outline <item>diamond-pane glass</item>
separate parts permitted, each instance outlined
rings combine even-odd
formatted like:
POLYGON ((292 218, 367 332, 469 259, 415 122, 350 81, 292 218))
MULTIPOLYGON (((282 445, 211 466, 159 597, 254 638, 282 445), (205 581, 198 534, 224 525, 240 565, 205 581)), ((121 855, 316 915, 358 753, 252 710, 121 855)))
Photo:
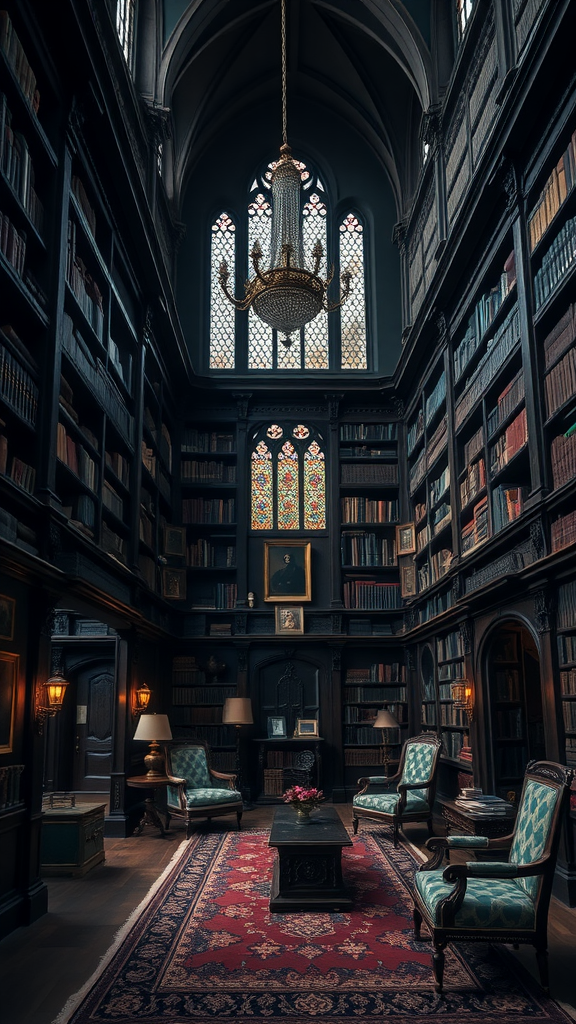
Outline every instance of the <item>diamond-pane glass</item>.
POLYGON ((273 530, 273 481, 272 458, 270 451, 264 442, 260 441, 252 453, 251 460, 251 529, 256 530, 273 530))
POLYGON ((300 331, 293 333, 291 346, 287 349, 280 339, 277 339, 277 369, 300 369, 301 365, 301 346, 300 331))
POLYGON ((235 266, 235 225, 227 213, 222 212, 212 226, 211 253, 211 292, 210 315, 210 369, 233 369, 235 365, 235 309, 223 293, 219 281, 220 264, 226 261, 230 275, 229 282, 234 288, 235 266))
POLYGON ((299 465, 298 454, 290 441, 286 441, 278 453, 277 474, 277 529, 282 530, 296 530, 300 528, 299 490, 299 465))
MULTIPOLYGON (((321 260, 318 273, 322 280, 326 278, 327 230, 326 226, 327 207, 318 194, 314 191, 309 197, 303 208, 302 229, 306 266, 310 268, 314 267, 314 259, 312 251, 316 243, 320 241, 324 254, 321 260)), ((303 327, 304 337, 305 369, 329 369, 328 317, 326 312, 322 312, 312 322, 303 327)))
POLYGON ((340 273, 349 270, 352 274, 352 289, 348 298, 341 308, 341 369, 367 369, 366 342, 366 317, 365 284, 363 228, 356 216, 350 212, 340 225, 340 273))
POLYGON ((313 441, 304 454, 304 530, 326 529, 326 502, 324 454, 316 441, 313 441))
MULTIPOLYGON (((263 253, 261 265, 263 269, 268 269, 270 257, 271 229, 271 219, 272 211, 270 202, 260 191, 248 206, 248 240, 249 276, 253 278, 254 272, 250 257, 254 243, 258 241, 263 253)), ((257 317, 251 307, 248 316, 248 369, 268 370, 273 368, 273 337, 272 328, 257 317)))

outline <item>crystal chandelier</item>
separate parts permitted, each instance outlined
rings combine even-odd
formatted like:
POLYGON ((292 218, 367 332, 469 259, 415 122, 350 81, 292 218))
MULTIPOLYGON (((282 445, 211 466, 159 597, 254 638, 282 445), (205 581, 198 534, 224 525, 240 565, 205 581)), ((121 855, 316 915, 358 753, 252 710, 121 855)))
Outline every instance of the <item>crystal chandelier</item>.
POLYGON ((309 270, 305 265, 301 226, 301 177, 287 141, 286 0, 281 0, 282 74, 282 103, 283 143, 280 149, 280 159, 274 167, 271 178, 272 196, 272 213, 270 266, 268 270, 261 267, 263 253, 258 240, 254 243, 250 255, 255 276, 245 284, 245 297, 236 299, 228 289, 229 272, 226 260, 221 263, 219 273, 220 284, 227 298, 240 310, 252 308, 259 318, 280 333, 283 344, 288 348, 291 344, 291 335, 316 318, 322 310, 330 311, 340 307, 350 293, 352 274, 348 269, 341 274, 342 289, 339 301, 328 303, 327 291, 334 274, 332 266, 325 281, 317 275, 324 255, 323 247, 318 239, 312 250, 313 267, 309 270))

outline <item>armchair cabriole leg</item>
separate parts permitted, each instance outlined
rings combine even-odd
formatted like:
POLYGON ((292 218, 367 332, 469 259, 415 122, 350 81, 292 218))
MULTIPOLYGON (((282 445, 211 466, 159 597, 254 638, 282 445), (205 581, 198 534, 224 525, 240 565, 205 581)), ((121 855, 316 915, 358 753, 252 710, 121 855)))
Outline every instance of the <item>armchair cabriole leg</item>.
POLYGON ((421 941, 421 932, 422 916, 416 906, 414 906, 413 911, 414 935, 416 941, 421 941))
POLYGON ((430 817, 427 822, 428 835, 430 838, 434 836, 433 825, 432 819, 430 817))
POLYGON ((357 835, 358 831, 359 819, 357 816, 353 815, 353 835, 357 835))
POLYGON ((444 952, 445 944, 435 946, 432 963, 435 980, 435 989, 438 993, 442 993, 445 961, 445 956, 444 952))

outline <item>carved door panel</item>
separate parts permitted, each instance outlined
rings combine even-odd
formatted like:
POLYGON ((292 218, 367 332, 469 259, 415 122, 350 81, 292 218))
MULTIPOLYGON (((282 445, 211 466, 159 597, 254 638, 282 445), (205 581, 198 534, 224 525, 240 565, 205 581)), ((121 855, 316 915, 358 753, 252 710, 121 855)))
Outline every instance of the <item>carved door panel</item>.
POLYGON ((297 718, 318 719, 321 669, 317 665, 303 659, 295 658, 283 658, 265 663, 258 668, 259 690, 258 706, 261 718, 260 725, 260 736, 267 736, 267 716, 282 716, 286 718, 287 736, 292 737, 297 718))
POLYGON ((114 711, 114 659, 105 659, 91 664, 79 670, 77 677, 77 706, 74 763, 73 775, 74 779, 73 786, 75 790, 107 793, 109 789, 109 779, 112 762, 112 742, 114 711))

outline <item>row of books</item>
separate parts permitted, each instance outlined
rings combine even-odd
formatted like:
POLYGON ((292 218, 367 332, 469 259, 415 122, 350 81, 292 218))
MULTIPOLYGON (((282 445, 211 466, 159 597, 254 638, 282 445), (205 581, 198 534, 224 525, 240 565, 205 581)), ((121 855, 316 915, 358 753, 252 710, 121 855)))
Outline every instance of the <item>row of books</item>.
POLYGON ((203 431, 192 428, 187 428, 183 431, 181 448, 182 454, 193 453, 228 453, 234 451, 234 435, 231 433, 226 433, 215 431, 203 431))
POLYGON ((151 476, 156 480, 156 467, 157 465, 156 456, 153 449, 148 447, 145 440, 142 438, 141 445, 141 459, 143 465, 151 476))
POLYGON ((12 459, 9 476, 15 484, 30 493, 34 493, 35 481, 35 469, 31 466, 23 461, 15 455, 12 459))
MULTIPOLYGON (((364 744, 369 745, 374 743, 375 735, 375 731, 373 726, 345 726, 343 731, 344 735, 344 744, 349 745, 364 744)), ((380 731, 376 729, 376 736, 380 735, 380 731)))
POLYGON ((421 722, 422 726, 431 726, 435 727, 437 724, 436 703, 422 703, 421 708, 421 722))
POLYGON ((409 427, 407 434, 407 452, 409 456, 424 433, 424 419, 423 410, 419 409, 415 419, 409 427))
POLYGON ((545 396, 547 415, 551 416, 571 398, 576 394, 576 347, 572 347, 552 368, 545 377, 545 396))
POLYGON ((490 449, 490 472, 492 477, 498 474, 528 442, 528 428, 526 411, 524 407, 520 413, 516 416, 490 449))
POLYGON ((419 592, 423 591, 443 577, 447 572, 452 560, 453 554, 452 549, 442 549, 432 554, 429 561, 422 564, 418 569, 418 582, 419 592))
POLYGON ((390 422, 388 423, 377 423, 365 424, 361 423, 347 424, 341 424, 340 429, 340 439, 343 441, 370 441, 393 440, 397 439, 398 433, 397 423, 390 422))
POLYGON ((398 500, 371 499, 363 496, 347 496, 341 498, 341 514, 343 523, 393 523, 399 521, 399 504, 398 500))
POLYGON ((462 553, 468 552, 487 539, 489 533, 488 512, 488 500, 485 495, 473 508, 472 518, 461 528, 461 547, 462 553))
MULTIPOLYGON (((461 663, 458 659, 463 657, 463 652, 452 656, 451 660, 446 660, 446 655, 443 659, 442 655, 447 649, 461 651, 461 641, 458 641, 459 633, 455 632, 448 635, 452 638, 447 648, 445 644, 443 648, 438 647, 438 681, 443 686, 446 681, 451 681, 458 678, 462 675, 462 667, 461 663), (454 637, 456 637, 456 646, 455 644, 454 637)), ((448 687, 443 695, 447 698, 451 698, 451 691, 447 682, 448 687)))
POLYGON ((438 425, 431 438, 428 440, 426 448, 426 460, 428 471, 439 456, 440 456, 447 444, 447 418, 445 415, 438 425))
POLYGON ((349 458, 370 459, 374 458, 385 459, 392 459, 397 457, 397 452, 396 447, 389 447, 387 448, 364 445, 355 445, 357 446, 343 447, 340 448, 340 458, 349 458))
POLYGON ((346 684, 344 691, 344 696, 345 702, 358 704, 391 701, 406 701, 406 686, 364 686, 358 685, 354 686, 346 684))
POLYGON ((467 325, 464 337, 454 352, 454 365, 455 381, 459 380, 463 374, 466 367, 479 346, 485 333, 491 324, 502 303, 516 283, 515 255, 513 250, 505 261, 504 266, 499 278, 487 293, 481 296, 467 325))
POLYGON ((124 564, 126 560, 126 540, 113 530, 103 521, 100 526, 100 545, 105 552, 124 564))
POLYGON ((538 311, 572 265, 576 256, 576 218, 570 218, 562 227, 543 256, 542 263, 534 278, 534 284, 535 306, 538 311))
POLYGON ((559 517, 551 523, 551 548, 553 552, 560 550, 576 542, 576 510, 573 510, 568 513, 559 517))
POLYGON ((459 631, 454 631, 437 640, 437 655, 439 661, 447 661, 464 656, 463 644, 461 635, 459 631))
POLYGON ((543 346, 545 365, 547 371, 552 365, 574 341, 576 336, 576 311, 573 303, 571 303, 567 310, 555 325, 544 340, 543 346))
POLYGON ((17 80, 21 90, 32 111, 37 115, 40 101, 40 96, 37 86, 36 78, 7 10, 0 10, 0 49, 3 53, 17 80))
POLYGON ((568 146, 552 170, 528 219, 528 229, 530 241, 530 251, 533 251, 554 217, 572 189, 576 180, 576 132, 571 138, 568 146))
POLYGON ((198 726, 194 720, 194 709, 185 707, 173 707, 171 711, 171 723, 177 726, 185 726, 190 727, 189 738, 193 740, 202 740, 208 743, 210 747, 227 746, 235 746, 234 726, 212 725, 198 726))
POLYGON ((19 233, 14 224, 10 221, 9 217, 0 211, 0 250, 11 265, 19 277, 23 278, 26 253, 26 237, 25 233, 19 233))
POLYGON ((268 769, 273 769, 292 768, 299 763, 296 760, 298 753, 297 751, 279 750, 271 750, 267 750, 266 761, 266 765, 268 769))
POLYGON ((431 515, 432 536, 436 536, 451 522, 452 514, 451 505, 446 502, 444 502, 436 508, 431 515))
MULTIPOLYGON (((562 634, 557 637, 558 647, 558 655, 560 664, 567 664, 572 662, 576 662, 576 634, 562 634)), ((576 629, 576 624, 573 620, 572 624, 576 629)))
POLYGON ((198 538, 190 543, 187 547, 186 560, 188 566, 210 568, 208 567, 229 568, 235 567, 236 562, 236 545, 214 544, 203 538, 198 538))
POLYGON ((8 349, 0 341, 0 397, 8 405, 21 417, 34 427, 36 422, 38 403, 38 388, 30 375, 8 349))
POLYGON ((558 628, 571 628, 576 627, 576 580, 559 586, 558 593, 557 618, 558 628))
MULTIPOLYGON (((380 708, 373 706, 361 706, 354 704, 344 706, 343 723, 350 725, 365 724, 373 726, 380 708)), ((387 703, 386 707, 396 718, 400 724, 405 718, 405 714, 406 710, 403 704, 392 703, 392 704, 387 703)), ((373 736, 370 741, 373 742, 373 736)))
POLYGON ((409 488, 411 496, 414 493, 424 478, 427 470, 427 454, 425 448, 420 454, 411 468, 409 472, 409 488))
MULTIPOLYGON (((211 705, 215 704, 222 705, 226 699, 235 695, 235 687, 227 686, 172 685, 172 703, 180 705, 211 705)), ((181 682, 179 672, 174 678, 175 682, 177 677, 180 684, 181 682)), ((203 675, 205 673, 197 673, 203 675)))
POLYGON ((182 523, 187 524, 191 523, 202 524, 231 524, 235 522, 236 508, 235 498, 222 499, 191 498, 182 500, 182 523))
POLYGON ((111 511, 115 516, 121 520, 124 518, 124 503, 121 497, 107 481, 104 481, 102 489, 102 499, 103 505, 111 511))
POLYGON ((508 669, 496 669, 494 673, 494 693, 496 701, 509 702, 516 702, 521 700, 521 681, 519 669, 506 668, 508 669))
POLYGON ((576 667, 569 670, 564 670, 560 672, 561 693, 564 695, 576 696, 576 667))
POLYGON ((206 589, 204 593, 195 595, 192 600, 192 608, 214 610, 231 609, 236 606, 237 596, 237 585, 234 583, 218 583, 213 587, 206 589))
POLYGON ((452 732, 442 731, 441 736, 443 751, 446 756, 455 760, 459 758, 463 743, 463 738, 461 733, 457 731, 452 732))
POLYGON ((498 531, 522 514, 528 492, 528 488, 524 486, 501 486, 495 488, 492 493, 492 512, 494 533, 498 531))
POLYGON ((398 584, 355 579, 346 581, 343 586, 343 595, 344 607, 348 609, 360 608, 364 609, 383 610, 401 608, 400 589, 398 584))
POLYGON ((444 702, 439 705, 440 709, 440 725, 445 726, 451 726, 459 728, 465 728, 468 724, 468 718, 465 710, 457 707, 448 702, 444 702))
POLYGON ((63 336, 63 348, 80 376, 106 413, 112 420, 120 433, 129 444, 133 444, 134 421, 126 406, 123 396, 100 359, 94 359, 89 348, 79 332, 74 329, 72 319, 64 313, 63 336))
POLYGON ((236 482, 236 468, 235 464, 230 464, 213 460, 200 462, 194 461, 182 460, 181 467, 181 477, 183 481, 206 482, 219 482, 232 483, 236 482))
POLYGON ((27 141, 22 133, 12 128, 12 115, 7 103, 6 97, 0 92, 0 167, 5 176, 38 232, 42 233, 44 210, 34 187, 35 178, 33 165, 27 141))
POLYGON ((431 507, 435 505, 446 491, 450 485, 450 470, 449 466, 447 466, 438 477, 430 482, 430 499, 431 507))
POLYGON ((446 375, 443 371, 436 384, 426 399, 425 406, 425 421, 426 425, 430 423, 436 412, 446 397, 446 375))
POLYGON ((92 537, 95 525, 96 509, 95 500, 86 494, 78 494, 75 499, 72 505, 63 505, 64 514, 67 515, 72 524, 92 537))
POLYGON ((381 682, 391 682, 404 681, 406 672, 405 666, 401 663, 397 661, 385 662, 373 663, 369 666, 365 667, 351 667, 347 669, 345 678, 346 682, 364 680, 376 683, 381 682))
POLYGON ((465 478, 460 482, 460 500, 461 508, 464 509, 478 494, 483 489, 486 484, 486 474, 484 457, 480 459, 468 466, 465 478))
POLYGON ((384 766, 388 764, 390 755, 390 745, 386 752, 380 747, 368 747, 361 749, 351 749, 349 748, 344 750, 344 762, 346 766, 384 766))
POLYGON ((128 459, 120 453, 115 451, 105 451, 105 457, 106 465, 120 481, 125 487, 129 487, 129 476, 130 464, 128 459))
POLYGON ((111 365, 129 394, 131 391, 132 365, 132 357, 130 353, 122 352, 120 348, 110 336, 108 343, 108 347, 109 365, 111 365))
POLYGON ((374 533, 343 531, 341 538, 341 562, 343 566, 351 565, 356 566, 394 566, 396 562, 396 547, 394 538, 382 537, 374 533))
POLYGON ((468 441, 463 445, 463 460, 465 465, 470 464, 483 450, 485 441, 483 424, 482 426, 478 428, 468 441))
POLYGON ((562 709, 565 729, 569 732, 576 732, 576 701, 562 701, 562 709))
POLYGON ((364 465, 360 465, 353 463, 343 463, 341 466, 341 484, 396 484, 398 481, 398 465, 395 463, 373 463, 364 465))
POLYGON ((418 554, 427 547, 431 539, 431 528, 429 524, 426 524, 416 532, 416 550, 418 554))
POLYGON ((80 443, 76 442, 72 436, 68 433, 64 424, 60 421, 57 426, 57 458, 76 474, 83 483, 95 492, 97 485, 97 470, 96 463, 80 443))
POLYGON ((550 447, 550 455, 553 484, 554 489, 558 488, 571 481, 576 477, 576 431, 567 436, 565 432, 553 438, 550 447))
POLYGON ((520 322, 517 304, 511 310, 495 333, 476 369, 472 376, 466 383, 465 388, 455 407, 455 430, 459 429, 471 410, 481 398, 512 350, 520 339, 520 322))
MULTIPOLYGON (((452 681, 448 682, 439 682, 438 687, 438 695, 440 700, 452 700, 452 681)), ((460 667, 450 666, 452 673, 451 680, 458 678, 461 672, 460 667)))
POLYGON ((88 322, 101 342, 103 335, 104 316, 103 311, 103 298, 102 293, 94 278, 90 275, 84 262, 76 251, 76 224, 71 220, 68 220, 68 232, 66 278, 69 285, 88 322))
POLYGON ((89 200, 82 180, 76 175, 72 175, 71 184, 71 188, 94 239, 96 238, 96 217, 94 209, 89 200))
POLYGON ((505 387, 498 397, 496 406, 488 412, 487 423, 488 438, 492 437, 501 425, 525 397, 525 387, 523 370, 521 369, 505 387))

